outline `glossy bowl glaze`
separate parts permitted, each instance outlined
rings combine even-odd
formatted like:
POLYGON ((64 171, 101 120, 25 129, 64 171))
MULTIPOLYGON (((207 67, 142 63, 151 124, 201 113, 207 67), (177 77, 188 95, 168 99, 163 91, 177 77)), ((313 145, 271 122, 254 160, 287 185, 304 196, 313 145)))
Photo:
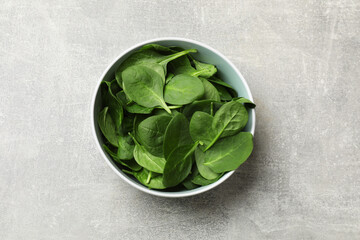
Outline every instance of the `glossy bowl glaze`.
MULTIPOLYGON (((221 79, 233 86, 240 96, 253 100, 250 90, 244 78, 237 68, 226 57, 216 50, 200 42, 189 39, 181 38, 167 37, 165 38, 161 38, 149 40, 143 42, 135 45, 121 54, 109 65, 100 78, 96 85, 91 106, 91 115, 92 129, 96 144, 102 156, 108 164, 121 179, 138 189, 149 194, 164 197, 175 198, 191 196, 199 194, 214 188, 219 185, 231 176, 235 172, 232 171, 225 174, 216 182, 206 186, 202 186, 196 189, 190 190, 175 191, 157 190, 149 189, 141 184, 134 178, 125 174, 121 170, 113 161, 107 153, 102 149, 103 139, 101 135, 101 132, 97 124, 98 115, 101 109, 101 98, 100 85, 103 80, 111 80, 114 78, 114 74, 119 65, 130 55, 144 45, 151 43, 155 43, 167 46, 177 46, 186 49, 194 48, 199 52, 192 55, 198 60, 208 63, 214 64, 218 69, 218 74, 221 79)), ((249 120, 244 130, 250 132, 254 135, 255 129, 255 109, 249 109, 249 120)))

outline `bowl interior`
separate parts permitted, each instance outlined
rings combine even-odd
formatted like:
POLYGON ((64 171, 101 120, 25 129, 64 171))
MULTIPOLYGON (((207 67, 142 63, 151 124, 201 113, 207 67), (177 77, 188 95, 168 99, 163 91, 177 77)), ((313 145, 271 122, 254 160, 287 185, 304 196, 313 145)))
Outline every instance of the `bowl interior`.
MULTIPOLYGON (((208 63, 214 64, 218 69, 218 76, 233 87, 238 92, 238 96, 245 97, 253 101, 251 93, 243 77, 236 69, 232 63, 228 61, 225 57, 215 50, 203 44, 191 40, 179 39, 156 39, 158 40, 149 41, 139 44, 128 50, 117 59, 105 72, 100 81, 114 79, 115 72, 119 65, 135 51, 145 44, 156 43, 166 46, 177 46, 185 49, 194 48, 199 51, 193 55, 195 59, 208 63)), ((102 150, 101 146, 104 142, 102 135, 97 123, 98 115, 101 110, 101 99, 100 82, 98 82, 93 104, 93 125, 95 132, 96 138, 102 154, 108 161, 107 161, 117 174, 126 181, 135 187, 141 190, 154 195, 168 197, 181 197, 194 195, 208 190, 218 185, 227 179, 233 172, 228 172, 220 179, 215 183, 192 190, 171 191, 157 190, 151 190, 137 182, 137 180, 123 173, 119 167, 115 164, 107 153, 102 150)), ((255 113, 254 109, 249 109, 249 120, 244 130, 254 134, 255 122, 255 113)))

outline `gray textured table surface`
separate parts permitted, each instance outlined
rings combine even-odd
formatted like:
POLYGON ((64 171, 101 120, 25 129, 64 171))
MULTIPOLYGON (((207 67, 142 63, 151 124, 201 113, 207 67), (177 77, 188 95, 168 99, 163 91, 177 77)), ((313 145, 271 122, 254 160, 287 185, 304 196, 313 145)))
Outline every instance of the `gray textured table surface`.
POLYGON ((260 0, 142 1, 23 1, 3 0, 0 10, 0 239, 234 239, 360 239, 360 67, 360 2, 356 0, 322 1, 315 0, 277 1, 260 0), (232 60, 247 80, 257 104, 257 122, 254 154, 227 182, 208 193, 184 199, 167 199, 150 196, 134 189, 120 179, 105 163, 96 149, 90 129, 90 101, 97 81, 105 68, 123 50, 141 41, 162 36, 186 37, 201 41, 218 49, 232 60))

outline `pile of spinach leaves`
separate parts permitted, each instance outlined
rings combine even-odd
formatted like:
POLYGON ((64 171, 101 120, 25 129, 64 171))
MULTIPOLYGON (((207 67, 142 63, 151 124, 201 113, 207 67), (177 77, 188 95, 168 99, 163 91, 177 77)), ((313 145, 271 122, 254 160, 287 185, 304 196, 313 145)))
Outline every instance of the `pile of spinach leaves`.
POLYGON ((248 113, 247 108, 254 108, 255 104, 246 98, 238 97, 236 91, 228 84, 216 76, 217 68, 213 65, 195 60, 190 53, 196 53, 195 49, 184 50, 177 47, 167 47, 155 44, 148 44, 127 58, 118 68, 112 81, 103 81, 101 85, 102 109, 99 114, 98 125, 104 137, 104 149, 124 172, 134 177, 141 183, 151 189, 160 189, 171 188, 177 190, 181 188, 191 189, 210 184, 222 177, 224 173, 238 168, 251 154, 253 147, 253 137, 251 133, 242 131, 248 120, 248 113))

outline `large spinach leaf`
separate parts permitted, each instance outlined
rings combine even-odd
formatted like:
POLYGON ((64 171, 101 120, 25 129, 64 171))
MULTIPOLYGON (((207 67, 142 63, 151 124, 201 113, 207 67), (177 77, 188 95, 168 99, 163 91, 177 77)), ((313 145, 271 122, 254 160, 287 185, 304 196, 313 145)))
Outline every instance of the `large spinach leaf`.
POLYGON ((195 158, 197 167, 200 174, 200 175, 206 179, 211 180, 218 178, 220 174, 213 171, 208 166, 204 165, 205 159, 205 153, 201 150, 198 147, 195 151, 195 158))
POLYGON ((168 159, 168 157, 173 150, 180 146, 187 145, 191 144, 192 141, 190 136, 189 129, 189 123, 185 116, 181 113, 177 113, 172 119, 169 123, 166 129, 163 143, 164 155, 165 159, 168 159))
POLYGON ((248 115, 247 111, 243 105, 237 102, 232 101, 225 104, 217 111, 215 115, 213 120, 212 127, 216 132, 216 136, 206 148, 205 151, 211 147, 220 137, 225 137, 233 135, 241 131, 245 126, 248 120, 248 115))
POLYGON ((159 106, 163 107, 167 112, 171 113, 170 109, 169 109, 164 100, 163 95, 163 82, 160 75, 153 70, 149 68, 142 66, 136 65, 128 68, 122 73, 123 82, 123 86, 126 94, 133 100, 140 105, 146 107, 150 108, 154 107, 159 106))
POLYGON ((234 170, 240 166, 250 155, 252 151, 253 147, 253 137, 251 133, 247 132, 241 132, 235 135, 221 139, 211 148, 205 152, 205 157, 204 165, 209 167, 213 172, 220 173, 234 170))
POLYGON ((171 81, 165 86, 164 95, 165 101, 168 103, 178 105, 183 105, 188 104, 202 97, 204 93, 204 87, 202 83, 198 78, 185 74, 180 74, 173 77, 171 81))
POLYGON ((198 141, 202 145, 208 146, 216 136, 216 133, 212 127, 213 119, 213 117, 207 113, 199 111, 198 111, 193 114, 191 119, 189 128, 190 130, 190 134, 194 142, 198 141))
POLYGON ((197 147, 198 143, 193 144, 195 145, 189 145, 181 146, 172 151, 169 156, 167 160, 165 165, 163 182, 166 187, 172 187, 177 185, 181 183, 189 174, 191 169, 193 158, 193 153, 197 147))

